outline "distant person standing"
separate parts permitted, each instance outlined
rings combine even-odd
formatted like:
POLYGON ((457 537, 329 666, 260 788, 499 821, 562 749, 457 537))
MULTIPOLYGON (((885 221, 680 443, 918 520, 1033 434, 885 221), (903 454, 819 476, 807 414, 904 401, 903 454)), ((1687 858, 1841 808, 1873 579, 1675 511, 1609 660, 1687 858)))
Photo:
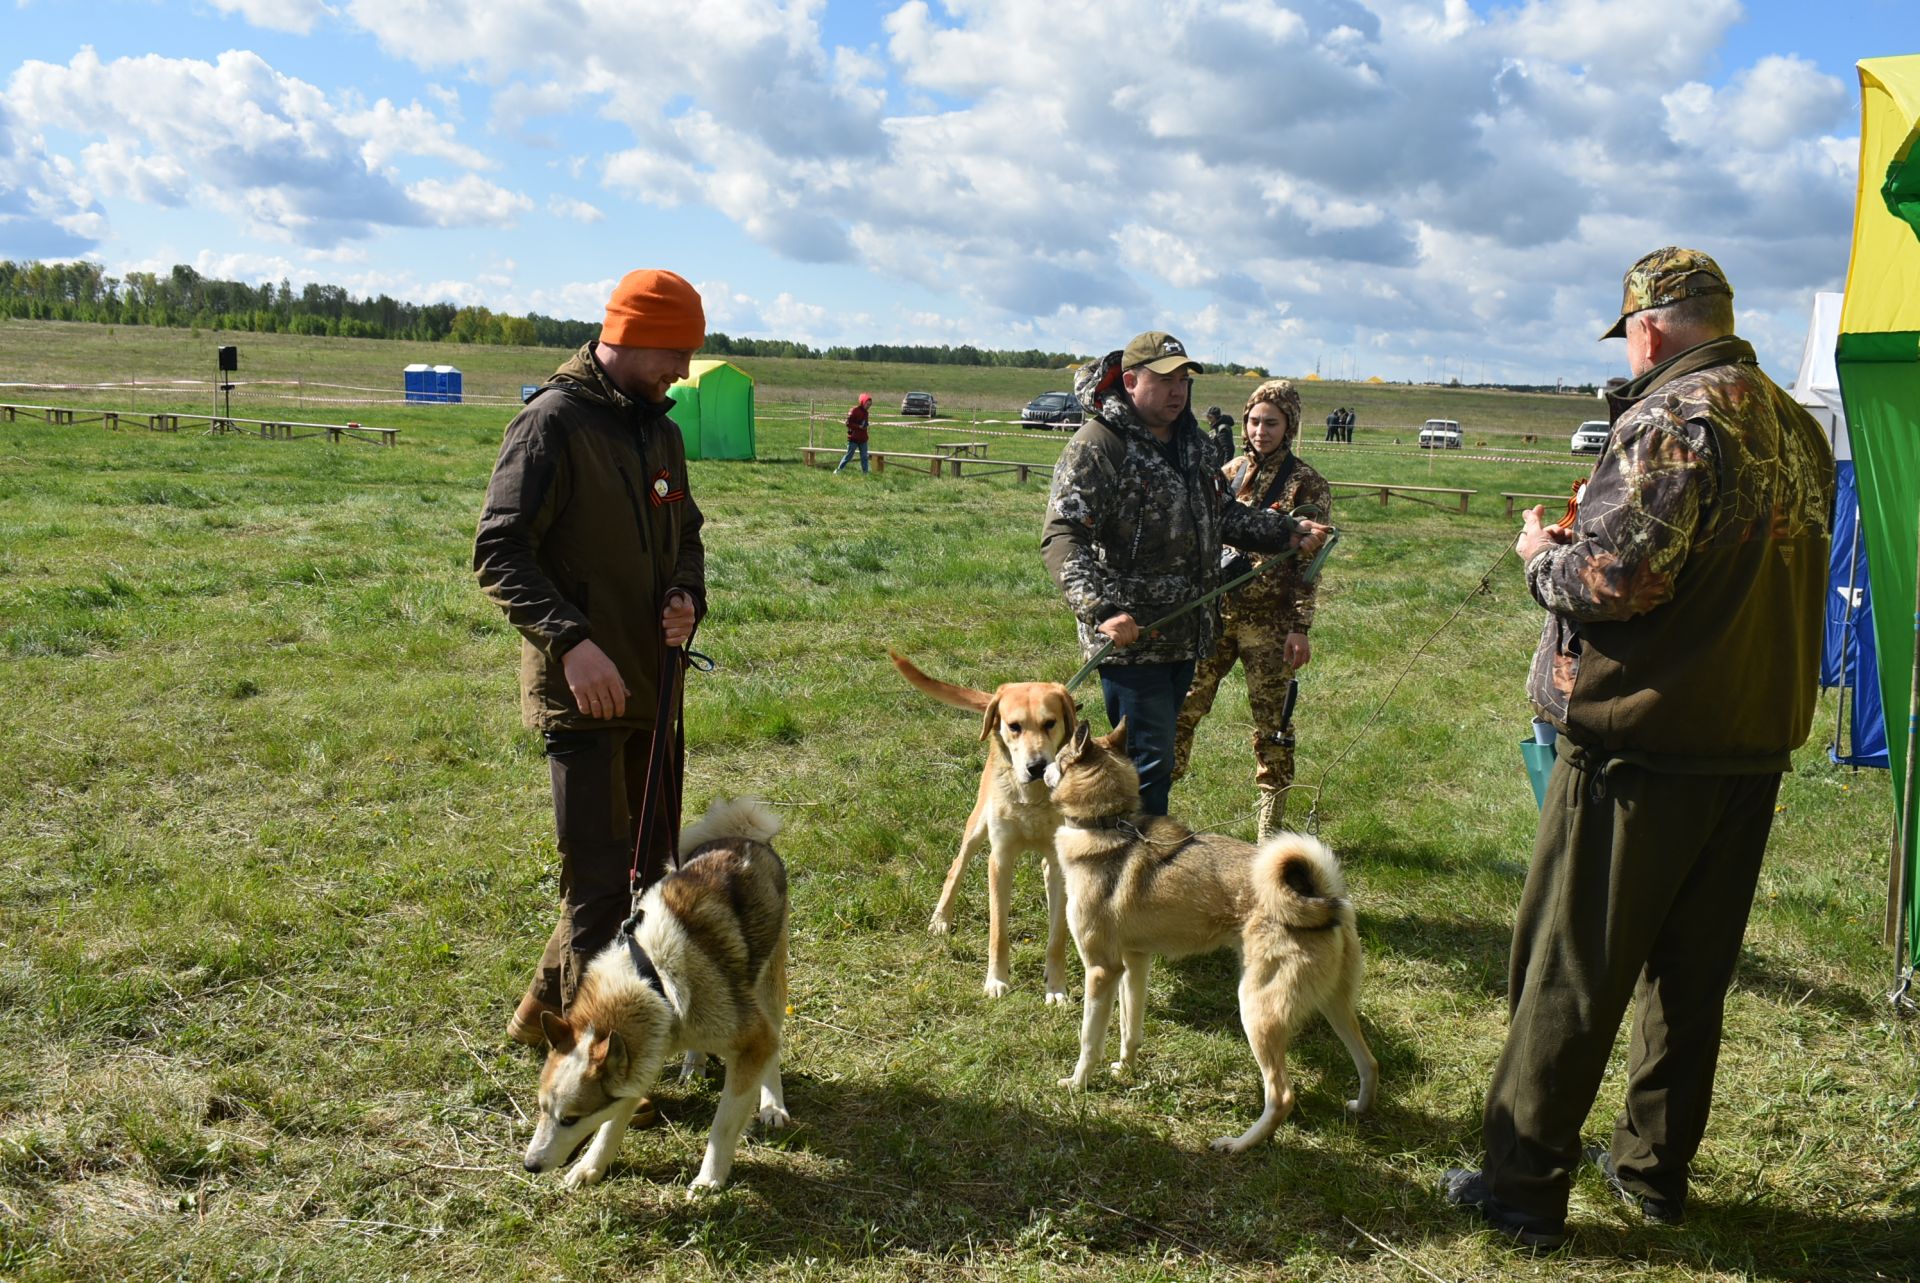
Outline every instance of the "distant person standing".
POLYGON ((1222 467, 1235 456, 1236 450, 1233 432, 1234 420, 1218 406, 1210 406, 1206 412, 1207 429, 1219 463, 1222 467))
MULTIPOLYGON (((1308 634, 1314 615, 1316 584, 1303 582, 1301 562, 1294 560, 1260 574, 1223 598, 1219 638, 1196 670, 1178 715, 1173 778, 1185 775, 1195 730, 1212 708, 1219 682, 1239 662, 1243 667, 1254 728, 1253 743, 1259 799, 1258 834, 1263 841, 1280 831, 1294 770, 1294 734, 1291 719, 1295 673, 1311 660, 1308 634)), ((1243 415, 1249 448, 1221 471, 1236 502, 1254 509, 1289 513, 1301 507, 1314 509, 1315 520, 1326 521, 1331 509, 1331 490, 1324 478, 1292 449, 1301 425, 1302 409, 1298 392, 1289 380, 1269 380, 1255 389, 1243 415)), ((1267 559, 1256 555, 1248 568, 1267 559)))
MULTIPOLYGON (((523 720, 545 738, 560 858, 560 917, 506 1031, 515 1042, 543 1046, 542 1014, 564 1015, 589 960, 614 939, 631 906, 630 887, 663 661, 690 638, 706 607, 701 512, 690 493, 685 447, 667 394, 705 338, 702 300, 690 284, 670 271, 634 271, 622 278, 609 301, 599 341, 587 343, 551 375, 507 428, 476 533, 472 563, 481 587, 522 636, 520 679, 523 720)), ((665 869, 675 856, 664 824, 641 868, 665 869)))
POLYGON ((1753 348, 1734 334, 1733 289, 1707 254, 1672 246, 1642 257, 1625 275, 1620 317, 1602 338, 1625 337, 1632 380, 1609 397, 1612 432, 1585 488, 1572 529, 1544 526, 1542 508, 1528 510, 1516 547, 1528 588, 1547 613, 1527 685, 1538 715, 1558 728, 1558 748, 1514 929, 1508 987, 1510 1028, 1485 1097, 1482 1169, 1447 1171, 1443 1195, 1525 1245, 1548 1248, 1564 1241, 1569 1185, 1583 1154, 1581 1134, 1630 1001, 1636 1009, 1626 1056, 1624 1103, 1607 1144, 1587 1150, 1617 1196, 1654 1222, 1675 1223, 1684 1216, 1692 1162, 1708 1123, 1724 1013, 1784 771, 1809 732, 1816 702, 1835 466, 1822 429, 1760 369, 1753 348))
POLYGON ((1356 412, 1350 408, 1343 408, 1341 424, 1341 441, 1351 443, 1354 438, 1354 428, 1357 417, 1356 412))
POLYGON ((1222 543, 1273 553, 1294 546, 1311 556, 1325 540, 1328 527, 1232 503, 1220 486, 1212 449, 1189 408, 1192 373, 1200 370, 1177 337, 1151 330, 1079 371, 1074 388, 1086 418, 1056 464, 1041 540, 1043 560, 1076 618, 1083 655, 1090 659, 1110 640, 1114 646, 1098 669, 1109 725, 1127 719, 1127 751, 1141 775, 1141 808, 1150 815, 1167 814, 1177 716, 1197 661, 1214 647, 1214 611, 1205 607, 1187 611, 1150 633, 1143 626, 1173 614, 1219 586, 1222 543))
POLYGON ((1328 414, 1325 421, 1326 431, 1324 440, 1329 443, 1339 440, 1341 417, 1341 411, 1337 408, 1328 414))
POLYGON ((869 471, 868 449, 871 395, 863 392, 846 417, 847 449, 842 459, 833 471, 838 474, 853 458, 857 449, 861 470, 865 474, 869 471))

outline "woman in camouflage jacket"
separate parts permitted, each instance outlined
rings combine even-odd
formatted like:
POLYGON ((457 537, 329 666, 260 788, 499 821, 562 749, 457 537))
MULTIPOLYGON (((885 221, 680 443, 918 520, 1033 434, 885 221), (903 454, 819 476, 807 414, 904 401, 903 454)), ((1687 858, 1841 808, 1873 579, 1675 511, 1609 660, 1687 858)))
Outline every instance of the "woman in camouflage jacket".
MULTIPOLYGON (((1259 793, 1259 836, 1263 840, 1280 829, 1294 769, 1294 742, 1287 697, 1294 673, 1311 659, 1308 637, 1315 606, 1315 584, 1302 582, 1302 562, 1293 559, 1264 572, 1224 597, 1218 640, 1197 668, 1177 721, 1174 779, 1185 775, 1195 728, 1211 709, 1219 682, 1237 662, 1243 663, 1254 729, 1253 744, 1259 793)), ((1270 380, 1258 386, 1248 400, 1245 417, 1248 449, 1221 470, 1238 503, 1287 513, 1303 505, 1317 509, 1312 518, 1326 522, 1331 510, 1331 490, 1324 478, 1294 452, 1302 416, 1299 394, 1288 380, 1270 380)), ((1253 553, 1256 565, 1267 558, 1253 553)))

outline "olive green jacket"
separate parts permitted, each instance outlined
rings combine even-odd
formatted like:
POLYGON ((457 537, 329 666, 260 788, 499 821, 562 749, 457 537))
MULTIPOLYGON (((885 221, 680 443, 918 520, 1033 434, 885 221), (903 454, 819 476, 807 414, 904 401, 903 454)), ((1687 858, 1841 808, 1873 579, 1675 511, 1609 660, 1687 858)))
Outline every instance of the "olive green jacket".
POLYGON ((660 614, 668 591, 678 587, 692 595, 698 616, 705 613, 703 518, 689 491, 684 444, 678 426, 667 415, 670 406, 635 401, 616 388, 594 358, 590 342, 558 369, 507 427, 474 540, 474 569, 483 590, 522 635, 521 688, 523 718, 537 730, 651 726, 654 719, 662 641, 660 614), (588 719, 575 705, 561 666, 566 650, 589 638, 611 658, 629 689, 624 716, 609 720, 588 719))

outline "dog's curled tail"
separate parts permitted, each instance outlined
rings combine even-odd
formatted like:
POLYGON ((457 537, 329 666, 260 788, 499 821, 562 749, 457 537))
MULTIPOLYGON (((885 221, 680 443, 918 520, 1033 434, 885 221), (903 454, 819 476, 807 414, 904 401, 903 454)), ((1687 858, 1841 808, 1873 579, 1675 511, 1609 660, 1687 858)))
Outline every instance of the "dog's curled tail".
POLYGON ((782 821, 766 804, 751 798, 715 798, 701 819, 683 829, 680 836, 679 853, 683 857, 705 843, 729 839, 744 839, 767 845, 781 829, 782 821))
POLYGON ((1263 844, 1255 855, 1251 878, 1263 912, 1290 927, 1309 930, 1329 926, 1348 910, 1345 881, 1334 853, 1315 837, 1285 831, 1263 844))

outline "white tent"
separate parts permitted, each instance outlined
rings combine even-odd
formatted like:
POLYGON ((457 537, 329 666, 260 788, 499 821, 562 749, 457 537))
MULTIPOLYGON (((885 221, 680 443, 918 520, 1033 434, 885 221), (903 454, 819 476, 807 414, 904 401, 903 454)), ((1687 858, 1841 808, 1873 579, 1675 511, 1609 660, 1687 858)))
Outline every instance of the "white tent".
POLYGON ((1843 298, 1840 292, 1820 292, 1815 294, 1812 314, 1798 373, 1791 390, 1794 399, 1807 408, 1828 432, 1836 460, 1851 460, 1852 454, 1848 437, 1835 356, 1843 298))

